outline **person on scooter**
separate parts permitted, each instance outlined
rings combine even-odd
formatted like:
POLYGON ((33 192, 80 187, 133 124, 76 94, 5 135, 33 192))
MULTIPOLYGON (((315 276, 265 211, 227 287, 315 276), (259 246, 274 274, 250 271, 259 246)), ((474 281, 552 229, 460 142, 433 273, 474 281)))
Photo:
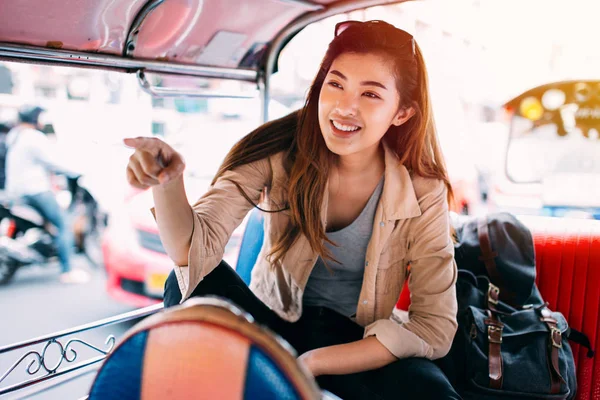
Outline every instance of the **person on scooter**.
POLYGON ((6 162, 6 191, 12 195, 20 197, 50 222, 58 229, 58 234, 55 239, 61 268, 60 281, 64 283, 84 283, 90 280, 89 274, 83 270, 73 269, 71 264, 74 244, 72 228, 66 215, 60 207, 52 190, 51 173, 60 172, 69 176, 74 174, 59 161, 58 155, 53 152, 51 142, 41 130, 40 117, 45 110, 38 106, 24 106, 18 112, 18 123, 8 134, 6 142, 8 147, 6 162))

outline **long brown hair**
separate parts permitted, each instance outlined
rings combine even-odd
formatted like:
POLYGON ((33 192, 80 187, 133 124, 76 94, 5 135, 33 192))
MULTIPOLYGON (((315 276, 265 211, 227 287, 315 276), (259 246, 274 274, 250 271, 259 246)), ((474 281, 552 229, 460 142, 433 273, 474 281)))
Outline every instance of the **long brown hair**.
MULTIPOLYGON (((270 253, 271 261, 274 265, 283 259, 286 253, 301 233, 307 238, 312 249, 324 258, 331 258, 324 244, 328 241, 321 217, 321 205, 324 197, 330 166, 334 156, 327 148, 321 132, 318 117, 318 104, 320 92, 333 61, 343 53, 377 54, 392 62, 400 100, 399 108, 413 107, 416 114, 401 126, 391 126, 383 139, 397 155, 400 161, 413 175, 442 180, 448 189, 448 203, 452 201, 453 193, 437 137, 429 95, 427 72, 422 54, 414 39, 406 43, 406 33, 378 20, 349 26, 330 43, 319 70, 309 90, 305 107, 284 117, 261 126, 239 141, 229 152, 213 180, 213 184, 226 171, 248 163, 262 159, 280 152, 285 152, 284 167, 289 178, 287 207, 290 211, 290 226, 280 238, 274 243, 270 253)), ((242 194, 251 201, 245 192, 237 185, 242 194)))

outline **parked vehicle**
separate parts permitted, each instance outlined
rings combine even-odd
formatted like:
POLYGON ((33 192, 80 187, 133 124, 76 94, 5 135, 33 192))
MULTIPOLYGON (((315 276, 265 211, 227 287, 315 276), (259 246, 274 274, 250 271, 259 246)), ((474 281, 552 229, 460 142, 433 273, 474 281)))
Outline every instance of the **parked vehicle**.
MULTIPOLYGON (((150 211, 152 204, 152 195, 150 191, 137 191, 126 199, 123 209, 112 214, 102 238, 102 252, 107 275, 107 290, 110 296, 123 303, 138 307, 143 307, 158 303, 162 300, 165 280, 173 267, 172 260, 168 257, 160 239, 155 221, 150 211)), ((245 226, 244 222, 233 234, 225 250, 224 259, 231 265, 235 267, 245 226)), ((211 180, 188 178, 187 183, 189 193, 188 198, 195 198, 205 191, 211 180)))

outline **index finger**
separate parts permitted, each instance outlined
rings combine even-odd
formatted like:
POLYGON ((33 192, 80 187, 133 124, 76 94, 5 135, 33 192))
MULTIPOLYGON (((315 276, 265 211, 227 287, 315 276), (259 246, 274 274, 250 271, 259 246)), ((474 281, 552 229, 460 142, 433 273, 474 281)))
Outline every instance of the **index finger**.
POLYGON ((160 150, 162 142, 158 139, 149 137, 138 137, 134 138, 125 138, 123 141, 126 146, 136 149, 143 150, 150 152, 154 154, 160 150))

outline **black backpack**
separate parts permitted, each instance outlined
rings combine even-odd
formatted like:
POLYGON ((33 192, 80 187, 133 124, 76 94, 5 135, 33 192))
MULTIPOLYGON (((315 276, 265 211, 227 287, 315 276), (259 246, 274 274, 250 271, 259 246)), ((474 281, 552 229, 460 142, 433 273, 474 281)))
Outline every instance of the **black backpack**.
POLYGON ((574 340, 590 349, 588 356, 593 357, 589 341, 583 334, 570 329, 564 316, 548 308, 535 284, 536 267, 533 240, 530 231, 512 215, 507 213, 498 213, 482 218, 469 218, 456 226, 455 258, 459 269, 457 283, 458 313, 457 317, 459 326, 450 353, 443 361, 449 377, 459 392, 466 398, 489 399, 526 398, 545 399, 571 399, 575 397, 577 384, 574 360, 568 339, 574 340))

